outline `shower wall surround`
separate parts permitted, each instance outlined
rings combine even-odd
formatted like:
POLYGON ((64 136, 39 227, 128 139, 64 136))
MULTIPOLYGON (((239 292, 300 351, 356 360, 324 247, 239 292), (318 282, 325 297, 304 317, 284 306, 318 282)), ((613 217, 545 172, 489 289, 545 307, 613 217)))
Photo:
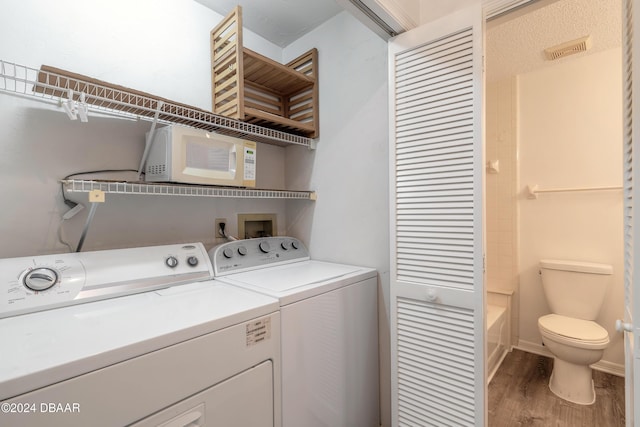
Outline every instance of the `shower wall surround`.
POLYGON ((517 208, 516 200, 517 190, 517 112, 516 108, 517 94, 516 77, 487 83, 485 95, 486 103, 486 160, 487 164, 486 187, 486 236, 487 290, 495 292, 513 292, 511 316, 511 343, 518 343, 518 293, 517 208), (489 167, 489 163, 499 161, 499 169, 496 173, 489 167))

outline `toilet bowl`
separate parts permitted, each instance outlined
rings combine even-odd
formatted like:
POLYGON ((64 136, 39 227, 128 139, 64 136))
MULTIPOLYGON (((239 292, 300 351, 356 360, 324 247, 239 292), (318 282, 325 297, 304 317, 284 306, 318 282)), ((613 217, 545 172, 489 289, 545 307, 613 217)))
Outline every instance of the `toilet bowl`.
POLYGON ((589 405, 595 403, 595 392, 590 365, 599 361, 609 343, 609 337, 607 331, 595 322, 553 314, 540 317, 538 323, 544 345, 554 356, 554 364, 549 386, 550 390, 559 397, 571 402, 584 405, 589 405))
POLYGON ((544 293, 552 313, 538 318, 538 325, 543 344, 554 355, 554 365, 549 384, 550 390, 559 397, 576 404, 587 405, 593 404, 596 398, 593 384, 591 364, 598 362, 602 357, 609 343, 609 337, 607 331, 595 321, 603 301, 612 271, 611 265, 575 261, 543 260, 539 262, 544 293))

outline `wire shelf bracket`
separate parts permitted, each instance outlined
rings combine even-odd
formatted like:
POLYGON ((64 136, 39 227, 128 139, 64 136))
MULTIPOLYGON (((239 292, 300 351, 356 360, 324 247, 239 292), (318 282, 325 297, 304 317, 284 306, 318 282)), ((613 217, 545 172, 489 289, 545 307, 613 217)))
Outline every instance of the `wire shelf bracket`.
POLYGON ((149 153, 154 140, 156 126, 158 122, 159 117, 162 107, 165 104, 161 101, 160 101, 156 110, 152 124, 149 132, 147 133, 145 143, 145 148, 141 160, 138 171, 138 180, 141 180, 149 153))

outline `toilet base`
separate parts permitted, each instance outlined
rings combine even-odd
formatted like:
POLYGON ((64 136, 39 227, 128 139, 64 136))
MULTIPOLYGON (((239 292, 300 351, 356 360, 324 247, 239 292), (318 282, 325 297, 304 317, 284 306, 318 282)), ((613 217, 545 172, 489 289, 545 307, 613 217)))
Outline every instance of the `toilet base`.
POLYGON ((570 402, 582 405, 590 405, 595 403, 596 398, 594 385, 592 377, 592 369, 587 365, 578 365, 554 358, 554 364, 552 374, 549 383, 549 387, 552 392, 559 397, 570 402))

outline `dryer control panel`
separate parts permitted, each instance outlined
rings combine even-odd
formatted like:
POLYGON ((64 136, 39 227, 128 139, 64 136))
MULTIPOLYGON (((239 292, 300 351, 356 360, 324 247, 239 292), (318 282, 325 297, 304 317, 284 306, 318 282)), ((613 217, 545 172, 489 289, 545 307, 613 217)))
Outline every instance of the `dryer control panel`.
POLYGON ((210 250, 209 254, 216 277, 251 270, 262 267, 301 261, 310 260, 308 250, 300 240, 292 237, 268 237, 255 239, 237 240, 219 245, 210 250))
POLYGON ((199 281, 209 280, 214 276, 207 252, 201 243, 184 244, 48 255, 4 259, 0 259, 0 318, 115 297, 199 281))

